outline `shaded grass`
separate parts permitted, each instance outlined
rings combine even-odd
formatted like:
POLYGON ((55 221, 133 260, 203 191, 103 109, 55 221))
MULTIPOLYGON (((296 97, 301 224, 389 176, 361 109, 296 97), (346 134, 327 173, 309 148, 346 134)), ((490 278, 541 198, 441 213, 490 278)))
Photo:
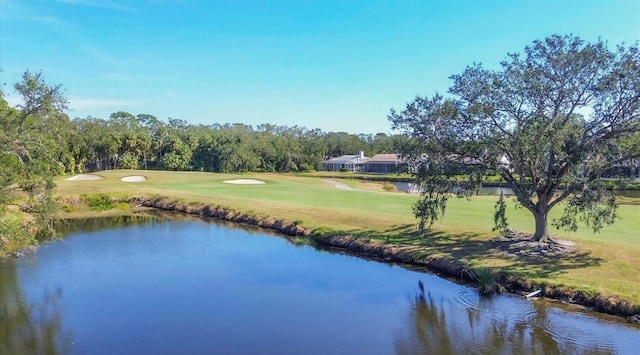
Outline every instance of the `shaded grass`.
MULTIPOLYGON (((450 199, 443 221, 435 224, 431 232, 423 238, 419 237, 410 208, 418 197, 410 194, 382 192, 379 184, 371 189, 366 182, 351 180, 345 181, 349 186, 375 191, 347 190, 337 189, 320 178, 285 174, 249 174, 241 175, 194 172, 171 172, 143 171, 148 180, 144 182, 126 183, 119 180, 122 176, 142 174, 134 171, 106 171, 100 173, 105 179, 94 181, 58 181, 58 194, 73 195, 101 193, 135 195, 163 195, 194 206, 199 203, 226 207, 260 216, 268 216, 292 222, 328 235, 348 234, 365 239, 400 245, 409 245, 424 248, 424 255, 441 255, 461 261, 475 268, 490 268, 543 283, 568 286, 609 295, 619 295, 640 305, 640 295, 637 289, 640 284, 640 206, 633 204, 620 205, 621 220, 596 235, 582 227, 577 234, 551 230, 554 235, 579 242, 577 253, 562 259, 508 258, 490 243, 495 234, 491 230, 496 196, 478 196, 469 201, 462 199, 450 199), (221 181, 237 178, 253 178, 265 181, 267 185, 230 185, 221 181)), ((509 227, 526 232, 533 232, 533 219, 527 210, 516 209, 513 202, 508 204, 509 227)), ((552 212, 552 217, 558 217, 561 211, 557 209, 552 212)))

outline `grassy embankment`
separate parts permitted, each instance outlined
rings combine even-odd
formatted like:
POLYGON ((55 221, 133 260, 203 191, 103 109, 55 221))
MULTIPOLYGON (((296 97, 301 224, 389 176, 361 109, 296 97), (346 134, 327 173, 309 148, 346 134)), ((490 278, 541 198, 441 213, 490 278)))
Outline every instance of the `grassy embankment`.
MULTIPOLYGON (((261 217, 271 217, 295 223, 322 233, 349 234, 360 238, 396 244, 424 247, 425 254, 446 256, 458 260, 474 268, 485 267, 515 275, 537 282, 554 285, 563 285, 592 294, 607 296, 617 295, 640 306, 640 206, 634 200, 626 200, 619 208, 620 220, 597 235, 583 228, 575 234, 552 230, 553 235, 578 242, 578 251, 569 257, 558 259, 519 259, 506 257, 487 242, 496 236, 491 230, 493 209, 496 198, 491 196, 478 196, 469 201, 456 199, 450 200, 443 222, 434 225, 431 233, 424 238, 418 238, 411 208, 418 196, 408 194, 383 192, 389 188, 383 184, 350 180, 340 181, 354 187, 371 191, 338 189, 319 178, 277 174, 258 174, 236 175, 188 172, 124 171, 107 171, 98 173, 105 179, 93 181, 58 181, 58 194, 62 196, 77 196, 84 194, 105 193, 124 196, 143 195, 158 195, 190 205, 205 204, 224 207, 261 217), (253 178, 265 181, 266 185, 230 185, 221 181, 236 178, 253 178), (144 182, 121 182, 120 178, 128 175, 145 175, 149 180, 144 182)), ((525 232, 532 232, 533 222, 529 213, 522 209, 516 209, 511 202, 508 211, 510 227, 525 232)), ((78 216, 91 216, 122 212, 91 212, 83 207, 71 214, 78 216)), ((551 214, 556 217, 560 211, 556 210, 551 214)))

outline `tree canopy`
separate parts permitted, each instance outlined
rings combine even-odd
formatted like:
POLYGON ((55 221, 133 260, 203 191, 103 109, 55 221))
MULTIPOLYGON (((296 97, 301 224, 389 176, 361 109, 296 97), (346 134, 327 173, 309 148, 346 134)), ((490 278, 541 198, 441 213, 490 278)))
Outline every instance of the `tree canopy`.
POLYGON ((0 171, 0 249, 11 240, 18 240, 36 242, 32 238, 34 229, 48 235, 53 234, 53 213, 57 208, 52 194, 54 189, 53 176, 64 172, 64 161, 71 159, 66 143, 70 140, 69 129, 69 118, 61 111, 66 108, 67 101, 60 86, 50 86, 46 84, 41 74, 27 71, 22 75, 22 80, 14 85, 15 91, 20 95, 22 102, 16 109, 9 106, 0 94, 0 171), (15 217, 15 213, 27 212, 33 217, 24 221, 15 217), (12 206, 14 217, 8 212, 12 206))
MULTIPOLYGON (((401 113, 392 109, 389 116, 392 126, 420 142, 412 153, 417 178, 423 196, 414 209, 416 216, 431 223, 442 214, 450 194, 469 195, 481 184, 483 176, 497 174, 513 189, 518 203, 533 214, 536 226, 534 240, 545 240, 548 236, 548 212, 564 200, 562 217, 554 221, 554 226, 575 230, 579 219, 596 231, 617 219, 615 198, 605 190, 600 182, 603 173, 614 167, 630 163, 639 158, 638 137, 640 130, 640 55, 637 44, 627 47, 621 45, 611 51, 603 41, 588 43, 576 37, 554 35, 543 40, 536 40, 521 53, 508 54, 498 70, 490 70, 477 63, 469 66, 460 73, 449 77, 454 81, 446 96, 437 94, 429 98, 416 97, 401 113), (461 180, 460 172, 465 172, 470 178, 461 180)), ((505 226, 504 216, 496 216, 496 221, 505 226)), ((505 212, 501 201, 496 210, 505 212)))

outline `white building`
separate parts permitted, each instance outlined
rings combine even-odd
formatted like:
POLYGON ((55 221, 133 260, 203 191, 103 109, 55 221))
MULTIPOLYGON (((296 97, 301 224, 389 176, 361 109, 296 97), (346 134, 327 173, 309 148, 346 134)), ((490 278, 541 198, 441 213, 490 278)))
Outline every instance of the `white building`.
POLYGON ((361 151, 358 155, 345 155, 338 157, 326 160, 322 162, 322 170, 327 171, 347 171, 354 172, 361 171, 362 164, 366 163, 369 159, 368 157, 364 156, 364 152, 361 151))

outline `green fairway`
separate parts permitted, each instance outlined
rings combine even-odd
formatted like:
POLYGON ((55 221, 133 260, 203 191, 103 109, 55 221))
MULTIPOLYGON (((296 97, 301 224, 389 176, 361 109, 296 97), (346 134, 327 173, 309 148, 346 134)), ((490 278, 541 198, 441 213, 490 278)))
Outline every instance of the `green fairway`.
MULTIPOLYGON (((235 175, 198 172, 174 172, 117 170, 98 172, 105 179, 88 181, 58 179, 58 194, 64 196, 98 193, 133 195, 159 195, 193 204, 203 203, 231 208, 240 211, 299 223, 305 227, 381 240, 390 243, 419 245, 425 247, 425 252, 450 256, 474 266, 492 267, 538 281, 569 286, 606 295, 618 295, 640 305, 640 205, 624 204, 619 207, 620 220, 597 235, 583 227, 576 233, 567 233, 550 229, 554 236, 578 242, 578 254, 559 260, 525 260, 509 258, 493 249, 488 241, 496 235, 492 231, 495 196, 479 196, 471 200, 453 199, 449 201, 444 219, 433 226, 431 233, 423 238, 417 237, 415 220, 410 209, 418 196, 397 192, 383 192, 380 183, 367 183, 356 181, 340 181, 358 189, 341 189, 318 177, 307 177, 284 174, 257 174, 235 175), (257 179, 267 183, 262 185, 238 185, 222 183, 233 179, 257 179), (130 175, 144 175, 149 180, 141 182, 124 182, 119 179, 130 175)), ((533 219, 528 211, 515 208, 515 203, 509 201, 508 212, 510 227, 525 232, 533 232, 533 219)), ((561 214, 557 208, 552 217, 561 214)))

